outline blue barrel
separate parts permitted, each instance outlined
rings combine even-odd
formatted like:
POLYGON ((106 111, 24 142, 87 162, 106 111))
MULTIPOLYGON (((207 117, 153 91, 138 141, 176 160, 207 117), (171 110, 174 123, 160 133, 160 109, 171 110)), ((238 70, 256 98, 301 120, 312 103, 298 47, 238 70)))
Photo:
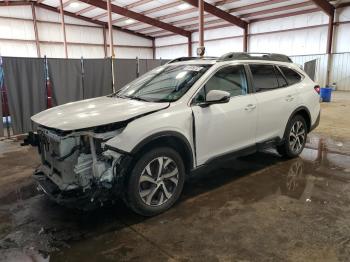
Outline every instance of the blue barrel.
POLYGON ((328 87, 321 87, 320 90, 320 96, 322 100, 322 102, 330 102, 331 100, 331 98, 332 88, 328 87))

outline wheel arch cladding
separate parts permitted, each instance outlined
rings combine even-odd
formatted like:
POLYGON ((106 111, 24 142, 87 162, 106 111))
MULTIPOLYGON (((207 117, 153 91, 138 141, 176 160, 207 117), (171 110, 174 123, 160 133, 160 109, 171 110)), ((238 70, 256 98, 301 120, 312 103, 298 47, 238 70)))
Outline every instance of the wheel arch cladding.
POLYGON ((185 170, 188 175, 193 168, 194 161, 193 156, 193 152, 191 146, 189 142, 185 136, 177 132, 171 131, 164 131, 166 132, 161 132, 150 136, 143 140, 132 150, 131 154, 138 156, 144 152, 153 148, 158 147, 169 147, 177 151, 180 155, 184 162, 185 170))
POLYGON ((305 120, 307 127, 307 129, 308 133, 311 129, 311 115, 309 111, 306 107, 302 106, 298 108, 292 113, 292 114, 288 122, 289 123, 292 118, 297 115, 298 115, 302 116, 305 120))

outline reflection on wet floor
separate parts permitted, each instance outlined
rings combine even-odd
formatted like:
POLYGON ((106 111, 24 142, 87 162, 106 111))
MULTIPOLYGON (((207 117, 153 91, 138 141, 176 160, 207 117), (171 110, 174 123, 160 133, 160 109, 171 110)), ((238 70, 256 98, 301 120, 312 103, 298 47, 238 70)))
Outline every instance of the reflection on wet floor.
POLYGON ((190 178, 185 185, 183 196, 177 205, 165 213, 153 218, 144 218, 131 213, 120 200, 115 204, 87 213, 83 213, 66 209, 48 201, 45 196, 37 194, 33 185, 29 185, 0 199, 0 258, 11 258, 40 256, 55 261, 114 261, 125 260, 148 261, 182 260, 209 261, 226 260, 271 261, 347 261, 350 254, 350 142, 310 136, 307 146, 299 158, 288 160, 281 159, 273 150, 259 153, 223 163, 221 167, 190 178))

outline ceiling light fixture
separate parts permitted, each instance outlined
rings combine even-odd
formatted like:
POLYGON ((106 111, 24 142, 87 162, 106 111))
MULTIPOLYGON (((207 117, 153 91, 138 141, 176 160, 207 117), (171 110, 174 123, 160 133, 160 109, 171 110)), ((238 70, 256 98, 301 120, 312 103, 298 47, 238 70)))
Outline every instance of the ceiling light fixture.
POLYGON ((178 8, 182 10, 184 10, 190 8, 190 5, 188 3, 184 3, 178 6, 178 8))
POLYGON ((80 3, 78 2, 73 2, 69 4, 70 7, 75 8, 79 7, 80 5, 80 3))
POLYGON ((131 24, 135 22, 136 21, 132 19, 128 19, 124 22, 127 24, 131 24))

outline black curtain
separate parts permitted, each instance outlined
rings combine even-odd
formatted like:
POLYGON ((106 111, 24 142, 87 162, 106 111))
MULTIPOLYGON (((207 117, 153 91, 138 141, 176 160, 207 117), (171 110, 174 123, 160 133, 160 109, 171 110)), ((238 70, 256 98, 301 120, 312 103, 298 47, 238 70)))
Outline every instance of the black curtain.
POLYGON ((111 59, 84 59, 83 62, 84 76, 83 80, 84 94, 84 99, 102 96, 107 95, 112 93, 112 78, 111 59))
POLYGON ((1 88, 2 88, 0 85, 0 137, 3 137, 4 135, 3 122, 3 118, 2 103, 2 99, 3 99, 2 95, 2 91, 1 88))
POLYGON ((81 100, 83 99, 83 85, 82 74, 81 59, 48 59, 48 65, 49 77, 52 85, 53 97, 53 105, 61 105, 70 102, 81 100))
POLYGON ((114 61, 114 65, 115 85, 115 89, 117 90, 134 80, 137 76, 136 74, 137 72, 137 67, 136 60, 134 59, 115 59, 114 61))
POLYGON ((147 59, 139 59, 139 76, 143 75, 144 74, 148 71, 147 68, 147 59))
POLYGON ((161 66, 161 60, 153 59, 148 59, 147 62, 147 71, 150 71, 155 68, 161 66))
POLYGON ((5 85, 8 91, 8 100, 11 118, 12 120, 13 130, 15 134, 25 133, 34 129, 34 127, 30 119, 31 116, 45 109, 46 109, 46 92, 44 64, 44 59, 38 58, 25 58, 3 57, 3 64, 5 85))

